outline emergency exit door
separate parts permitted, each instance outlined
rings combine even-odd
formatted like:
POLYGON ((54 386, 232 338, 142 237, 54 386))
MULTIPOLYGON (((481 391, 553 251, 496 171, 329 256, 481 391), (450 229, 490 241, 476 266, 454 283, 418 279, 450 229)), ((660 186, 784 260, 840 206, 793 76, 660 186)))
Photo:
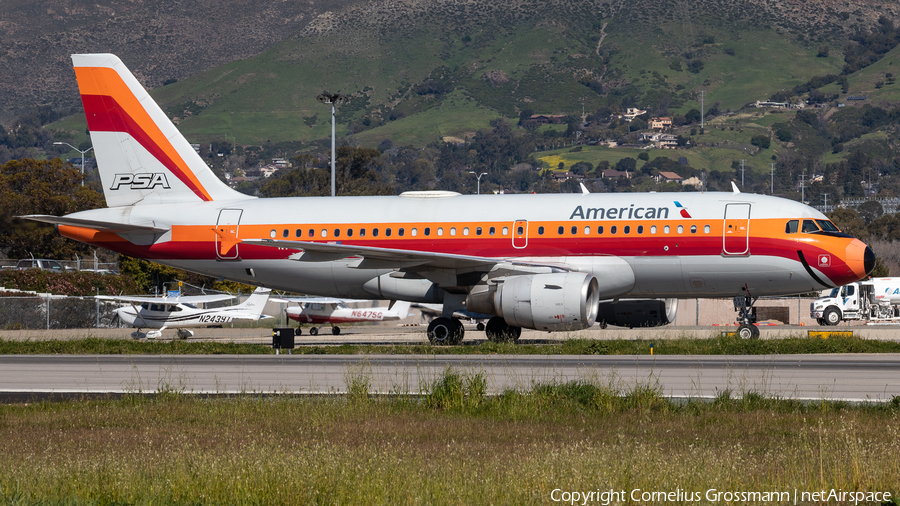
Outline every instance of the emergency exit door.
POLYGON ((528 223, 526 220, 518 220, 514 222, 513 227, 512 244, 515 249, 524 249, 527 245, 528 223))
POLYGON ((239 238, 238 240, 240 218, 242 214, 242 210, 236 209, 223 209, 220 212, 215 230, 215 246, 217 258, 224 260, 233 260, 238 259, 239 251, 238 252, 239 238))
POLYGON ((723 231, 723 255, 730 256, 749 255, 749 222, 751 205, 747 203, 726 204, 723 231))

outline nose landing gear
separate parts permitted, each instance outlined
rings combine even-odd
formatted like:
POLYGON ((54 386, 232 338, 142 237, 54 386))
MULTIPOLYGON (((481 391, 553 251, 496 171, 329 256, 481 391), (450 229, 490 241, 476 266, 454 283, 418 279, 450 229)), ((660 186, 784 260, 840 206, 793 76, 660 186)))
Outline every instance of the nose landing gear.
POLYGON ((760 335, 760 331, 755 324, 757 320, 756 308, 753 307, 758 298, 750 296, 748 291, 748 296, 737 296, 733 298, 734 309, 739 312, 738 321, 739 325, 738 330, 738 335, 743 339, 759 339, 760 335))

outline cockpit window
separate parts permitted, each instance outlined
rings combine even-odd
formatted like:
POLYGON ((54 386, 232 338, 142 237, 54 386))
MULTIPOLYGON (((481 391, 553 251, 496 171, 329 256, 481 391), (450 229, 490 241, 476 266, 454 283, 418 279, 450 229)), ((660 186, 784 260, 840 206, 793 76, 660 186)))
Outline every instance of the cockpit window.
POLYGON ((814 220, 803 220, 802 231, 804 233, 815 233, 820 231, 819 227, 816 224, 814 220))
POLYGON ((816 222, 823 231, 828 232, 841 232, 831 221, 825 220, 816 220, 816 222))
POLYGON ((799 226, 799 220, 791 220, 787 222, 786 226, 785 233, 789 234, 793 234, 798 232, 799 226))

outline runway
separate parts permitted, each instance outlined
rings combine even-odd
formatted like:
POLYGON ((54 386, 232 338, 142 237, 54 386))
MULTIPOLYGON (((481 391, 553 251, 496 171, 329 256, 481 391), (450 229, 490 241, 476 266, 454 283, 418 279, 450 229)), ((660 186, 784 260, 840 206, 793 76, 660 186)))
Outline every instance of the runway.
POLYGON ((728 389, 736 397, 745 392, 801 400, 889 401, 900 394, 900 355, 685 356, 622 356, 444 355, 440 356, 406 355, 9 355, 0 357, 0 395, 9 400, 33 397, 139 393, 170 391, 199 394, 323 394, 347 392, 348 383, 368 384, 371 393, 421 393, 449 367, 464 373, 483 373, 492 394, 509 388, 527 390, 537 383, 585 380, 627 392, 640 385, 658 387, 664 395, 676 398, 711 398, 728 389))

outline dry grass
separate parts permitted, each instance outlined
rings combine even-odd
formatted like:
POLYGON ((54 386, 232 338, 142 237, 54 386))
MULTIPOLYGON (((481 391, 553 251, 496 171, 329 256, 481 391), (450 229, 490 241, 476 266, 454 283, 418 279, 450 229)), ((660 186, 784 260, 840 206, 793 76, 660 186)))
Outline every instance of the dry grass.
POLYGON ((900 405, 854 407, 830 403, 811 405, 747 394, 736 400, 725 394, 714 402, 672 403, 648 385, 624 393, 586 382, 537 386, 531 391, 484 397, 477 374, 461 377, 450 371, 419 395, 372 399, 362 395, 330 398, 248 397, 208 400, 166 392, 154 398, 132 397, 123 400, 46 403, 0 406, 0 499, 10 504, 53 503, 77 504, 152 503, 348 504, 547 503, 551 490, 641 489, 648 490, 813 490, 824 489, 900 491, 900 405))

